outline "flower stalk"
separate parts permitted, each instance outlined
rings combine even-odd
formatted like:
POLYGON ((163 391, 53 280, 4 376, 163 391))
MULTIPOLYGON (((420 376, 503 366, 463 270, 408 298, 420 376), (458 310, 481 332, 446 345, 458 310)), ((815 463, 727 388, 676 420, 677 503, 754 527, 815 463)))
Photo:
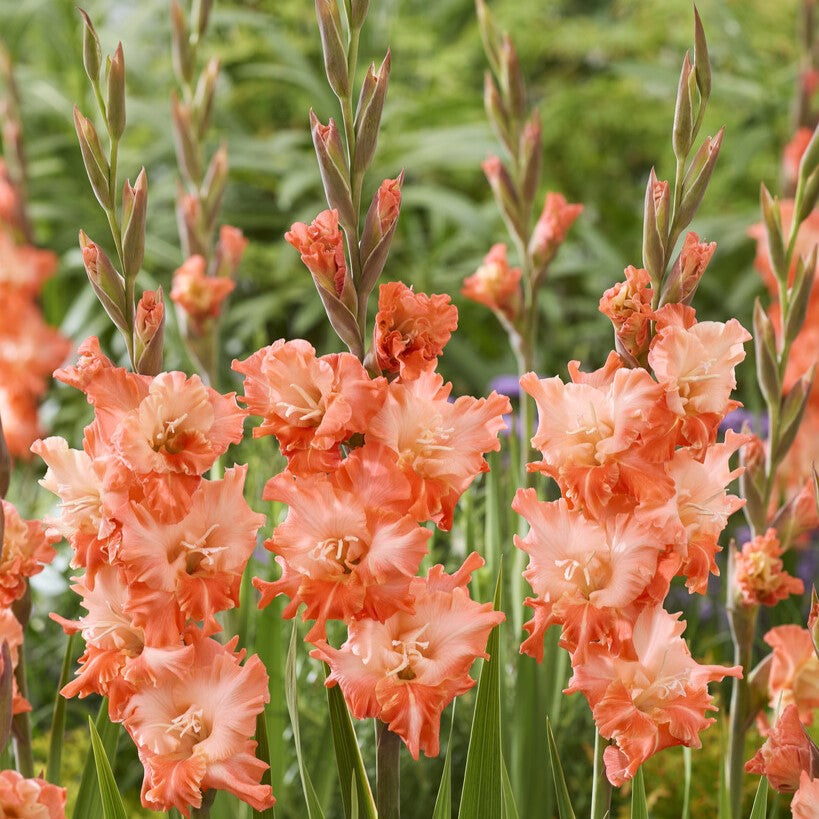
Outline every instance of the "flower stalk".
POLYGON ((400 758, 401 740, 399 736, 390 731, 386 723, 376 719, 376 743, 377 751, 376 768, 377 774, 376 803, 379 819, 400 819, 400 758))

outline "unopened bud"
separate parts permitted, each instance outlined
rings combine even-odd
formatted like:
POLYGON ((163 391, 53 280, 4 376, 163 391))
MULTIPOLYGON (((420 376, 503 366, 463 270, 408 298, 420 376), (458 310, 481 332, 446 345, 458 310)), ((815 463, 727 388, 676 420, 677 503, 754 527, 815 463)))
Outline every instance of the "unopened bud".
POLYGON ((694 5, 695 31, 694 64, 697 86, 701 95, 702 105, 710 98, 711 85, 711 68, 705 33, 699 13, 694 5))
POLYGON ((487 116, 498 137, 511 154, 515 154, 517 149, 512 136, 513 128, 508 111, 505 106, 491 73, 485 71, 484 80, 484 105, 487 116))
POLYGON ((184 12, 177 0, 173 0, 171 7, 172 41, 172 53, 174 69, 180 82, 185 85, 190 85, 193 74, 193 58, 187 25, 184 12))
POLYGON ((343 99, 348 96, 350 89, 350 79, 348 74, 347 57, 347 52, 342 40, 340 14, 336 0, 315 0, 316 10, 322 45, 326 74, 331 87, 338 98, 343 99))
POLYGON ((238 269, 243 254, 248 242, 240 229, 227 225, 221 225, 219 235, 219 241, 215 250, 216 268, 216 276, 221 277, 234 278, 238 269))
POLYGON ((506 103, 512 115, 518 120, 522 120, 526 113, 526 96, 524 82, 517 54, 511 39, 508 34, 504 34, 502 39, 500 56, 501 62, 501 70, 500 75, 501 85, 506 103))
MULTIPOLYGON (((391 62, 391 55, 389 49, 375 77, 375 85, 369 101, 362 109, 360 117, 356 130, 356 142, 353 166, 353 171, 362 172, 370 165, 375 152, 382 114, 389 81, 391 62)), ((362 102, 365 90, 362 86, 362 102)))
POLYGON ((134 329, 135 355, 137 372, 143 375, 156 375, 162 370, 163 358, 162 354, 165 316, 162 288, 158 287, 156 291, 144 291, 137 305, 134 329))
POLYGON ((814 245, 809 257, 799 257, 796 265, 793 282, 788 291, 790 308, 786 317, 783 330, 784 344, 789 345, 794 341, 803 327, 810 302, 817 261, 817 246, 814 245))
POLYGON ((785 249, 782 231, 782 225, 780 211, 778 203, 771 195, 763 183, 760 189, 760 202, 767 239, 767 244, 770 264, 777 277, 785 276, 785 249))
POLYGON ((657 194, 658 181, 654 170, 652 167, 647 185, 644 202, 644 215, 642 256, 644 269, 649 272, 653 288, 658 290, 665 268, 665 238, 658 229, 656 208, 658 199, 657 194))
POLYGON ((203 215, 206 230, 215 223, 216 218, 227 183, 229 167, 227 150, 227 146, 223 143, 214 154, 208 167, 203 184, 205 194, 204 205, 205 211, 203 215))
POLYGON ((804 180, 798 179, 794 214, 797 224, 801 224, 811 213, 814 209, 819 199, 819 167, 804 180))
POLYGON ((195 128, 191 111, 189 106, 178 99, 174 92, 171 97, 171 104, 174 139, 178 162, 188 180, 197 187, 202 183, 202 165, 199 148, 195 136, 195 128))
POLYGON ((542 131, 539 113, 534 111, 524 127, 520 142, 521 182, 521 191, 524 207, 529 213, 537 193, 541 175, 542 155, 542 131))
POLYGON ((334 120, 331 118, 328 125, 323 125, 311 109, 310 118, 312 136, 327 201, 331 209, 337 210, 341 224, 347 229, 352 229, 356 222, 356 215, 353 206, 349 182, 349 173, 340 134, 334 120))
POLYGON ((486 54, 493 72, 499 76, 501 72, 501 49, 502 35, 488 9, 484 0, 475 0, 480 32, 486 54))
POLYGON ((207 29, 209 18, 213 3, 213 0, 200 0, 199 5, 199 10, 196 29, 198 38, 201 39, 207 29))
POLYGON ((403 170, 396 179, 384 179, 374 196, 365 220, 360 245, 360 253, 362 261, 362 276, 357 288, 359 294, 369 294, 383 271, 399 215, 404 177, 403 170))
POLYGON ((533 231, 529 246, 529 252, 535 267, 536 275, 542 276, 560 246, 564 242, 569 229, 583 211, 584 205, 577 203, 569 203, 563 194, 555 192, 546 192, 543 208, 533 231))
POLYGON ((690 80, 693 70, 690 61, 689 54, 685 53, 679 81, 676 101, 672 139, 673 150, 676 158, 681 161, 687 156, 690 149, 693 136, 693 103, 690 80))
POLYGON ((521 239, 525 238, 525 232, 518 193, 511 176, 501 160, 496 155, 490 155, 482 164, 482 168, 492 190, 499 208, 510 229, 521 239))
POLYGON ((79 109, 75 107, 74 112, 74 122, 87 175, 93 191, 102 208, 109 211, 113 206, 108 176, 109 172, 109 164, 103 152, 96 130, 91 122, 80 113, 79 109))
POLYGON ((134 279, 141 268, 144 257, 147 203, 147 180, 145 169, 142 168, 133 187, 126 181, 123 196, 123 263, 125 268, 124 273, 127 279, 134 279), (125 210, 126 197, 129 204, 129 212, 126 217, 125 210))
POLYGON ((778 405, 782 388, 777 361, 776 341, 772 324, 757 297, 755 301, 753 319, 757 377, 760 388, 768 406, 778 405))
POLYGON ((107 87, 108 93, 106 113, 109 130, 112 139, 116 141, 124 134, 126 122, 125 81, 125 70, 124 55, 121 42, 115 52, 108 65, 108 83, 107 87))
POLYGON ((353 29, 357 30, 361 28, 366 18, 369 7, 369 0, 351 0, 350 5, 350 24, 353 29))
POLYGON ((680 303, 690 305, 699 283, 716 248, 716 242, 707 243, 700 241, 699 236, 693 232, 689 232, 686 237, 681 250, 664 284, 660 304, 673 303, 680 303))
POLYGON ((682 198, 680 206, 675 222, 675 231, 682 231, 692 220, 703 198, 715 166, 719 153, 724 134, 724 127, 713 137, 706 137, 702 146, 695 156, 683 181, 682 198))
POLYGON ((194 108, 197 120, 197 134, 199 141, 203 139, 209 127, 212 115, 216 88, 220 67, 219 60, 214 57, 209 60, 199 79, 194 97, 194 108))
POLYGON ((797 380, 782 402, 780 425, 780 431, 773 454, 773 463, 778 464, 785 457, 794 441, 799 430, 812 389, 815 366, 797 380))
POLYGON ((92 22, 88 14, 82 9, 78 9, 83 19, 83 62, 86 73, 91 82, 95 84, 99 79, 99 74, 101 66, 101 50, 98 37, 92 22))
POLYGON ((207 240, 203 224, 201 207, 198 199, 194 196, 186 193, 180 185, 177 196, 176 214, 178 230, 182 240, 183 253, 186 258, 195 255, 205 255, 207 251, 207 240))
POLYGON ((94 291, 103 307, 119 329, 125 332, 129 331, 125 316, 125 308, 126 296, 122 278, 116 270, 107 255, 96 243, 92 242, 84 232, 80 231, 79 240, 84 266, 89 280, 94 291))

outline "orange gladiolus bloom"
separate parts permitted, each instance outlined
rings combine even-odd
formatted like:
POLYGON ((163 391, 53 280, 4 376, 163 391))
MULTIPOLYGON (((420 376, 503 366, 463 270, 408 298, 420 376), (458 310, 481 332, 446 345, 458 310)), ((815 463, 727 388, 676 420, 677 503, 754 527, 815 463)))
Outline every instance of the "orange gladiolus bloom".
POLYGON ((773 648, 773 653, 768 684, 771 707, 777 707, 780 702, 784 705, 796 704, 800 718, 806 724, 812 724, 814 709, 819 708, 819 660, 816 656, 809 631, 796 625, 784 625, 771 628, 764 637, 765 642, 773 648))
POLYGON ((0 817, 19 817, 23 819, 65 819, 66 789, 52 784, 40 778, 25 779, 21 774, 14 770, 0 771, 0 817))
POLYGON ((520 268, 508 266, 506 244, 498 243, 492 247, 475 273, 465 279, 461 291, 462 295, 474 301, 485 305, 510 321, 514 321, 519 313, 521 300, 520 281, 522 273, 520 268))
POLYGON ((763 605, 772 606, 792 594, 803 594, 804 588, 803 580, 793 577, 785 572, 781 557, 783 552, 775 529, 771 528, 763 535, 759 536, 744 544, 741 551, 735 553, 734 572, 733 576, 737 595, 744 605, 763 605))

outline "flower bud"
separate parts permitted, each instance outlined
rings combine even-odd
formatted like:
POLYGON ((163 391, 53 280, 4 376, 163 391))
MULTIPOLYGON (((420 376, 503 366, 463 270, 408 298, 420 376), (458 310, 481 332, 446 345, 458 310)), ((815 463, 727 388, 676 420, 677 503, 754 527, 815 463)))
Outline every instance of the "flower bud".
POLYGON ((116 270, 110 260, 104 252, 96 243, 92 242, 84 232, 80 231, 79 240, 84 266, 90 282, 93 289, 103 307, 119 329, 126 333, 130 331, 125 318, 126 295, 122 278, 116 270))
POLYGON ((134 330, 135 355, 137 372, 143 375, 155 375, 162 371, 163 357, 163 343, 165 316, 162 289, 160 286, 156 291, 144 291, 137 305, 134 330))
POLYGON ((509 228, 521 239, 525 238, 525 231, 518 193, 511 176, 501 160, 496 155, 490 155, 482 164, 482 168, 493 192, 497 204, 509 228))
POLYGON ((492 246, 479 268, 470 276, 465 279, 461 291, 462 295, 488 307, 511 323, 515 322, 519 316, 522 299, 520 281, 522 273, 520 268, 509 267, 506 245, 499 243, 492 246))
POLYGON ((658 191, 659 182, 652 167, 646 189, 644 205, 643 241, 642 256, 644 268, 649 272, 653 288, 658 288, 665 269, 665 243, 666 237, 662 235, 658 227, 657 210, 658 198, 661 204, 663 200, 662 189, 658 191))
POLYGON ((183 311, 191 329, 195 335, 203 334, 207 320, 216 317, 220 314, 224 301, 236 285, 231 279, 220 276, 208 276, 205 272, 205 259, 201 256, 197 255, 189 258, 176 270, 173 276, 173 286, 170 296, 172 301, 183 311))
POLYGON ((146 225, 147 197, 147 180, 145 169, 142 168, 133 187, 126 181, 123 196, 123 254, 124 274, 126 279, 135 278, 142 266, 144 256, 146 225), (129 205, 126 215, 126 200, 129 205))
POLYGON ((349 183, 349 173, 340 134, 334 120, 331 118, 328 125, 323 125, 311 109, 310 114, 311 132, 327 201, 330 207, 338 212, 340 222, 347 230, 353 230, 356 219, 349 183))
POLYGON ((347 57, 347 52, 342 40, 340 15, 336 0, 315 0, 315 4, 322 45, 326 74, 331 88, 340 100, 346 98, 350 91, 350 79, 348 74, 347 57))
POLYGON ((783 334, 785 344, 791 344, 796 338, 804 324, 810 302, 817 261, 817 248, 815 244, 810 254, 807 258, 800 256, 797 261, 792 285, 789 289, 790 310, 784 325, 783 334))
POLYGON ((339 218, 336 210, 325 210, 319 214, 310 225, 297 221, 285 235, 285 240, 300 252, 302 261, 311 273, 320 289, 326 290, 337 298, 341 297, 348 278, 343 236, 339 228, 339 218))
POLYGON ((682 231, 692 220, 703 198, 716 163, 724 134, 724 127, 713 137, 707 137, 692 161, 683 181, 682 196, 679 210, 675 221, 677 230, 682 231))
POLYGON ((213 0, 200 0, 199 5, 199 10, 196 29, 198 38, 201 39, 206 32, 213 3, 213 0))
POLYGON ((361 282, 357 283, 357 292, 364 296, 368 295, 371 291, 384 268, 399 215, 404 175, 403 170, 396 179, 384 179, 374 196, 365 219, 360 246, 360 252, 362 263, 362 273, 361 282))
POLYGON ((710 96, 711 86, 711 68, 705 33, 699 13, 695 4, 694 9, 695 29, 694 64, 697 85, 701 98, 701 104, 705 104, 710 96))
POLYGON ((521 191, 524 207, 529 213, 535 198, 540 180, 542 160, 542 131, 539 113, 535 110, 525 125, 521 137, 519 154, 521 166, 521 191))
POLYGON ((361 28, 365 20, 369 7, 369 0, 351 0, 350 7, 350 24, 353 29, 357 30, 361 28))
POLYGON ((193 55, 190 45, 190 41, 184 12, 177 0, 173 0, 171 7, 172 39, 172 53, 174 70, 180 82, 185 85, 189 85, 192 79, 194 66, 193 55))
POLYGON ((78 9, 83 19, 83 62, 86 73, 90 81, 94 84, 98 82, 101 65, 101 50, 98 36, 89 15, 82 9, 78 9))
POLYGON ((782 388, 777 359, 776 341, 772 324, 757 298, 755 302, 753 320, 756 360, 757 378, 760 388, 768 406, 778 405, 782 388))
POLYGON ((353 165, 353 171, 362 172, 370 165, 375 152, 385 98, 389 80, 391 61, 391 54, 389 49, 377 73, 373 75, 375 82, 369 101, 363 106, 365 89, 362 85, 361 99, 359 105, 360 111, 356 118, 356 142, 353 165))
POLYGON ((173 126, 174 141, 179 165, 186 177, 197 188, 202 182, 202 165, 199 148, 195 136, 195 129, 191 110, 188 105, 180 101, 174 91, 171 96, 171 107, 173 126))
POLYGON ((198 199, 194 196, 186 193, 180 185, 177 197, 176 212, 178 229, 182 240, 183 253, 187 257, 195 255, 206 255, 208 242, 203 225, 201 206, 198 199))
POLYGON ((204 138, 210 124, 213 108, 215 93, 220 67, 219 60, 215 57, 210 59, 200 77, 195 91, 193 104, 197 121, 197 136, 200 141, 204 138))
POLYGON ((248 242, 240 229, 227 225, 221 225, 219 233, 219 240, 215 252, 216 269, 215 273, 216 277, 234 278, 248 242))
POLYGON ((660 302, 661 306, 667 303, 679 303, 690 305, 701 279, 716 248, 716 243, 700 242, 699 236, 693 232, 689 232, 686 237, 681 250, 665 282, 660 302))
POLYGON ((768 252, 771 268, 777 276, 784 275, 785 266, 785 250, 782 232, 782 224, 779 206, 763 183, 760 188, 760 202, 767 239, 768 252))
POLYGON ((796 382, 785 397, 782 403, 780 427, 780 433, 776 441, 776 445, 773 451, 773 463, 778 464, 784 458, 793 443, 799 430, 812 389, 815 365, 796 382))
POLYGON ((510 121, 509 114, 504 104, 491 73, 487 71, 484 76, 484 105, 487 116, 498 137, 510 152, 514 154, 517 148, 512 137, 512 125, 510 121))
POLYGON ((501 74, 501 47, 502 35, 487 7, 484 0, 476 0, 476 7, 480 33, 488 60, 493 71, 497 75, 501 74))
POLYGON ((227 147, 223 142, 211 158, 203 183, 204 195, 204 212, 203 217, 206 231, 215 222, 227 183, 229 169, 227 147))
POLYGON ((500 59, 501 65, 500 78, 501 86, 506 104, 512 115, 518 120, 522 120, 526 113, 526 96, 524 82, 517 54, 511 39, 508 34, 504 34, 501 43, 500 59))
POLYGON ((103 152, 96 130, 91 122, 80 113, 79 109, 74 107, 74 122, 87 175, 93 191, 100 205, 106 210, 110 210, 113 206, 108 178, 109 170, 109 164, 103 152))
POLYGON ((125 72, 124 55, 121 42, 119 43, 115 52, 108 65, 107 102, 106 113, 110 137, 116 142, 124 133, 126 122, 125 83, 125 72))
POLYGON ((570 227, 583 211, 583 205, 568 203, 565 197, 561 194, 553 192, 548 192, 545 197, 544 206, 533 232, 529 247, 529 251, 535 266, 536 271, 542 272, 553 258, 559 247, 563 242, 570 227))
POLYGON ((672 135, 672 143, 675 156, 678 161, 683 161, 690 150, 693 137, 693 102, 690 79, 693 71, 690 61, 688 52, 685 53, 678 86, 672 135))

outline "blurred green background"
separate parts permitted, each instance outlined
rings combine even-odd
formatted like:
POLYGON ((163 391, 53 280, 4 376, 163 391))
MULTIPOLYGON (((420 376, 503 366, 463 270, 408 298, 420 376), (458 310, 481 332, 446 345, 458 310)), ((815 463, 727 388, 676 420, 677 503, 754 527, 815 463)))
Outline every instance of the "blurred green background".
MULTIPOLYGON (((670 132, 680 60, 694 38, 689 0, 494 0, 489 6, 516 42, 532 102, 540 108, 544 125, 545 190, 556 190, 586 207, 552 269, 543 302, 541 374, 565 374, 565 362, 574 357, 596 367, 612 346, 610 324, 596 310, 601 292, 621 277, 624 265, 640 263, 643 190, 651 166, 662 179, 673 173, 670 132)), ((451 293, 461 312, 460 327, 443 358, 440 369, 460 393, 484 394, 492 377, 516 369, 502 332, 488 311, 459 297, 460 282, 477 267, 492 243, 507 238, 479 165, 488 153, 500 150, 483 114, 482 79, 486 66, 471 0, 373 0, 360 51, 362 67, 392 47, 393 65, 381 141, 363 196, 367 201, 382 178, 407 170, 401 217, 386 274, 426 291, 451 293)), ((308 337, 323 352, 336 349, 309 276, 282 236, 294 220, 308 221, 325 206, 307 126, 311 106, 323 121, 338 114, 323 73, 312 1, 304 0, 217 1, 202 56, 217 55, 223 62, 211 141, 228 143, 231 173, 222 220, 240 227, 251 240, 224 320, 225 358, 242 357, 279 337, 308 337)), ((733 315, 749 327, 753 297, 761 289, 751 264, 754 250, 745 229, 757 219, 759 182, 779 189, 780 151, 792 132, 791 110, 800 60, 797 0, 702 0, 699 6, 709 40, 714 89, 702 133, 726 126, 725 141, 709 193, 692 227, 719 246, 695 302, 701 317, 724 320, 733 315)), ((71 120, 74 103, 89 116, 95 110, 82 68, 80 19, 71 0, 0 0, 1 35, 16 64, 30 168, 30 206, 39 243, 61 255, 60 273, 46 288, 43 301, 47 316, 77 342, 96 333, 116 356, 124 352, 86 283, 76 239, 79 228, 110 250, 108 229, 87 184, 71 120)), ((120 153, 120 173, 133 179, 143 164, 149 173, 149 213, 145 287, 152 281, 169 291, 172 272, 181 262, 173 204, 177 182, 168 99, 173 83, 167 1, 87 0, 105 52, 123 40, 127 65, 128 128, 120 153)), ((42 612, 77 607, 54 570, 39 581, 40 612, 34 619, 29 664, 41 671, 32 682, 35 732, 43 747, 64 638, 42 612)), ((306 707, 301 725, 317 784, 331 804, 336 772, 328 757, 317 668, 300 664, 306 707)), ((586 704, 571 697, 563 714, 564 760, 582 791, 592 736, 586 704)), ((89 411, 80 394, 57 386, 43 408, 47 427, 77 446, 89 411)), ((657 815, 680 815, 674 797, 681 784, 682 755, 676 749, 653 762, 646 779, 657 815)), ((442 762, 426 761, 404 770, 407 817, 428 816, 442 762)), ((693 791, 692 815, 714 797, 720 734, 715 727, 694 764, 703 772, 693 791)), ((276 790, 283 816, 301 816, 302 804, 291 745, 284 743, 276 790)), ((237 456, 258 466, 248 491, 258 509, 262 481, 278 468, 274 448, 255 445, 237 456)), ((32 489, 38 466, 20 467, 12 494, 32 516, 52 503, 32 489)), ((716 623, 703 632, 693 653, 727 659, 727 636, 716 623)), ((465 697, 456 726, 455 769, 461 771, 472 699, 465 697)), ((191 369, 173 326, 169 328, 167 368, 191 369)), ((752 409, 758 406, 750 356, 742 371, 739 397, 752 409)), ((118 769, 121 785, 136 798, 138 770, 127 752, 118 769)), ((67 752, 66 773, 82 764, 86 734, 77 728, 75 753, 67 752)), ((548 776, 546 760, 533 762, 531 777, 548 776)), ((82 725, 83 705, 69 708, 71 725, 82 725)), ((272 614, 259 628, 278 627, 272 614)))

